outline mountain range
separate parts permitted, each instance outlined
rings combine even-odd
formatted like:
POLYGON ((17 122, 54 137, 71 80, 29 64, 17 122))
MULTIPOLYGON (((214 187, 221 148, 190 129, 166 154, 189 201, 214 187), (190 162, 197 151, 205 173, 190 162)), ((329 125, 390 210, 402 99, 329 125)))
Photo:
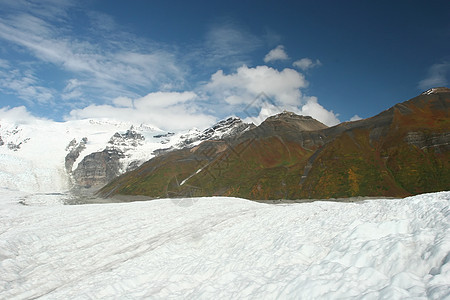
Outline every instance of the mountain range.
POLYGON ((450 90, 446 88, 433 88, 408 101, 399 104, 371 118, 329 127, 310 117, 297 115, 286 111, 268 118, 258 126, 245 123, 237 117, 230 117, 204 130, 193 129, 185 132, 167 132, 148 124, 138 124, 102 119, 56 122, 45 120, 31 120, 25 123, 4 119, 0 120, 0 184, 4 188, 35 193, 58 193, 70 191, 74 193, 97 193, 104 197, 116 195, 145 195, 153 198, 220 195, 244 197, 250 199, 282 199, 331 198, 361 196, 402 196, 450 189, 449 160, 450 139, 449 108, 450 90))
POLYGON ((237 118, 231 117, 216 124, 212 127, 202 131, 195 129, 179 133, 167 132, 148 124, 135 124, 131 122, 121 122, 105 119, 95 119, 61 122, 56 122, 48 120, 29 120, 27 123, 4 119, 0 119, 0 186, 7 189, 24 191, 32 193, 60 193, 67 192, 89 194, 96 191, 116 177, 139 166, 144 162, 155 156, 177 149, 195 146, 205 140, 214 140, 236 134, 250 126, 237 118))
POLYGON ((299 116, 288 111, 268 118, 258 126, 244 126, 230 134, 214 140, 204 139, 201 143, 162 153, 146 162, 139 167, 118 177, 101 189, 98 194, 106 197, 114 195, 145 195, 153 198, 220 195, 241 197, 249 199, 315 199, 363 196, 378 196, 401 197, 416 194, 450 189, 450 88, 433 88, 412 99, 394 106, 373 117, 353 122, 345 122, 333 127, 328 127, 311 117, 299 116))

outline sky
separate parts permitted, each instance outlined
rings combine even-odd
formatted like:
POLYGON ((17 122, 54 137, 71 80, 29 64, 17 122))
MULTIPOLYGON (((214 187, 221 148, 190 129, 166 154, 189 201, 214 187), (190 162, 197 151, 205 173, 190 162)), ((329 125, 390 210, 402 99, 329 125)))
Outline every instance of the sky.
POLYGON ((346 121, 373 116, 397 103, 405 101, 432 87, 449 86, 450 74, 450 3, 446 1, 368 1, 364 0, 334 1, 195 1, 42 0, 0 0, 0 118, 13 118, 24 122, 35 118, 62 121, 90 118, 107 118, 151 124, 167 131, 186 130, 194 127, 203 129, 228 116, 237 116, 249 122, 259 123, 266 117, 286 110, 313 117, 330 126, 346 121))

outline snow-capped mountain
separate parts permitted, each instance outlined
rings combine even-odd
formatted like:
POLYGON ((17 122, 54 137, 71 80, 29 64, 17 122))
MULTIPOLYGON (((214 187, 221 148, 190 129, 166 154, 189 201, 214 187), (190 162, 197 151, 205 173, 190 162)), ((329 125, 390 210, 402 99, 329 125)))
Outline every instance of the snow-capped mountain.
POLYGON ((167 132, 148 124, 136 124, 129 122, 120 122, 104 119, 96 119, 61 122, 40 120, 25 124, 17 124, 10 121, 0 120, 0 183, 2 187, 30 192, 57 192, 66 191, 76 187, 99 187, 105 184, 115 177, 129 170, 134 169, 147 160, 162 152, 166 152, 175 149, 195 146, 207 139, 220 139, 246 130, 251 125, 243 123, 239 118, 229 118, 218 123, 212 127, 202 131, 195 129, 185 132, 175 133, 167 132))

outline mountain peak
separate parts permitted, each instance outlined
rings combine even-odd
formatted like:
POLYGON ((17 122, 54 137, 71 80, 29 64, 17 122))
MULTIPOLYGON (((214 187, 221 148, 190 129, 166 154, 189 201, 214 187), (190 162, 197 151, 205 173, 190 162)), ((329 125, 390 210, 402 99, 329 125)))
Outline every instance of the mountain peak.
POLYGON ((286 119, 309 120, 311 120, 314 119, 310 116, 299 115, 293 112, 288 111, 284 110, 284 111, 278 114, 268 117, 267 120, 286 119))
POLYGON ((267 118, 263 123, 264 125, 273 124, 269 126, 278 126, 282 124, 293 126, 302 131, 307 131, 320 130, 329 127, 315 119, 310 116, 299 115, 293 112, 285 111, 278 114, 267 118))
POLYGON ((450 89, 446 87, 437 87, 429 89, 428 90, 422 93, 422 95, 426 95, 442 93, 450 93, 450 89))
POLYGON ((284 110, 284 111, 278 114, 269 117, 266 119, 286 119, 291 118, 307 120, 311 120, 313 118, 309 116, 298 115, 295 113, 290 111, 284 110))

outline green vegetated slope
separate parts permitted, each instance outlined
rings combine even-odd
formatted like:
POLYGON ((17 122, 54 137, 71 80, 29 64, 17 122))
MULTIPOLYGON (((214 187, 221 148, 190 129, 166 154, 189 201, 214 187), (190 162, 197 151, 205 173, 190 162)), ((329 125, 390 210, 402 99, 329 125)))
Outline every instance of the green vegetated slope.
POLYGON ((346 122, 330 128, 313 119, 286 112, 268 119, 259 126, 235 138, 221 141, 206 141, 195 148, 173 151, 152 159, 136 170, 125 174, 104 187, 99 193, 105 196, 117 194, 134 195, 145 195, 153 197, 176 197, 221 195, 242 197, 252 199, 271 199, 330 198, 361 196, 389 196, 400 197, 415 194, 450 189, 450 124, 449 120, 450 100, 450 90, 441 88, 399 104, 371 118, 354 122, 346 122))

